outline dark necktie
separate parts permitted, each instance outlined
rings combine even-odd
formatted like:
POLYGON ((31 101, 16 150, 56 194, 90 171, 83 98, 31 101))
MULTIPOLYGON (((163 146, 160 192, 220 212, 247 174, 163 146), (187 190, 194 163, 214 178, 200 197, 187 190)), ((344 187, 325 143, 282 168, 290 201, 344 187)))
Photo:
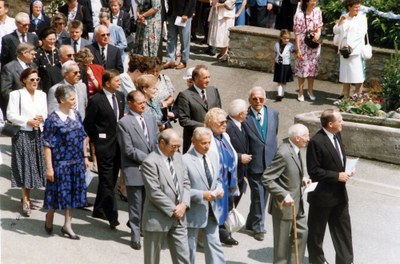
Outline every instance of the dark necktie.
POLYGON ((144 137, 146 138, 147 142, 149 142, 149 138, 147 129, 146 125, 142 116, 140 116, 141 124, 143 131, 144 137))
POLYGON ((73 46, 73 48, 76 55, 78 51, 77 48, 78 48, 77 45, 78 47, 78 42, 76 41, 74 41, 73 46))
POLYGON ((118 106, 116 96, 114 92, 112 95, 113 107, 114 113, 117 120, 118 120, 118 106))
POLYGON ((205 156, 204 154, 203 159, 205 172, 210 189, 212 186, 212 176, 210 171, 209 168, 206 158, 206 154, 205 156))
POLYGON ((303 170, 303 165, 301 156, 300 151, 299 149, 298 153, 298 157, 300 164, 301 170, 303 170))
POLYGON ((343 165, 342 155, 341 157, 340 147, 338 143, 338 139, 336 135, 334 135, 334 142, 335 148, 340 160, 341 160, 341 161, 343 165))
POLYGON ((180 193, 178 180, 174 169, 172 158, 168 158, 170 172, 173 179, 174 184, 177 195, 177 199, 179 203, 180 200, 180 193))
POLYGON ((106 63, 105 52, 105 47, 102 47, 101 50, 101 54, 102 64, 104 68, 106 63))
POLYGON ((207 100, 204 88, 201 92, 202 95, 202 99, 205 104, 207 104, 207 100))
POLYGON ((25 39, 26 34, 25 36, 25 34, 21 34, 21 35, 22 42, 26 42, 25 39))

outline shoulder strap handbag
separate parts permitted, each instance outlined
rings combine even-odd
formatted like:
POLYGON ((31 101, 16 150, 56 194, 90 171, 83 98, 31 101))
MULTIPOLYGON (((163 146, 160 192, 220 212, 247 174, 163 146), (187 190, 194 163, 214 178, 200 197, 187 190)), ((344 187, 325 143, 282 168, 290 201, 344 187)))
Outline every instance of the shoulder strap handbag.
POLYGON ((368 33, 366 33, 364 40, 365 40, 363 44, 364 44, 361 49, 361 55, 362 59, 367 60, 371 59, 372 57, 372 47, 369 42, 369 40, 368 33))
POLYGON ((304 16, 305 25, 306 29, 304 40, 305 44, 310 48, 315 49, 319 47, 320 43, 318 42, 313 41, 314 36, 314 32, 308 30, 307 23, 306 12, 303 12, 304 16))
MULTIPOLYGON (((18 133, 20 130, 20 126, 13 124, 12 122, 6 121, 3 128, 1 132, 2 134, 3 135, 9 137, 15 137, 18 133)), ((21 94, 19 90, 19 115, 21 115, 21 94)))

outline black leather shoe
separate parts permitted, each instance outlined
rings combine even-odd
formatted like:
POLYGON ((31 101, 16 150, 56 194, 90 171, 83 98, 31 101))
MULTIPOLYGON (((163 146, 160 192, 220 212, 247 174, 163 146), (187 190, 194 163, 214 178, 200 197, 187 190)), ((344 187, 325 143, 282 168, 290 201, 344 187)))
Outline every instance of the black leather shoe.
POLYGON ((53 227, 47 227, 46 223, 46 221, 44 225, 45 231, 46 231, 48 235, 52 235, 53 231, 53 227))
POLYGON ((109 220, 111 230, 112 229, 116 229, 116 226, 120 225, 119 221, 115 219, 113 220, 109 220))
POLYGON ((231 245, 238 245, 239 243, 239 242, 230 236, 228 238, 220 242, 224 243, 222 244, 231 245))
POLYGON ((62 233, 64 237, 66 235, 67 237, 73 240, 80 240, 80 237, 79 236, 75 234, 73 235, 65 230, 64 230, 63 226, 61 229, 61 233, 62 233))
POLYGON ((135 249, 136 250, 140 250, 141 249, 141 245, 140 241, 136 242, 131 242, 131 245, 130 243, 131 248, 135 249))
POLYGON ((259 241, 263 241, 264 239, 264 233, 260 232, 259 233, 255 233, 254 236, 255 239, 259 241))

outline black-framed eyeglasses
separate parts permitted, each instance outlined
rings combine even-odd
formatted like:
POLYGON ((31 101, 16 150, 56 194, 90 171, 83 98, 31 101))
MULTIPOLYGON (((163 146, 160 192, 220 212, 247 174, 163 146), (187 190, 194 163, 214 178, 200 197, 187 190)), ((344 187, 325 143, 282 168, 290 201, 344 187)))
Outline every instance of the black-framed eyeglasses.
POLYGON ((17 23, 19 24, 23 27, 29 27, 30 25, 30 23, 24 24, 20 22, 17 23))

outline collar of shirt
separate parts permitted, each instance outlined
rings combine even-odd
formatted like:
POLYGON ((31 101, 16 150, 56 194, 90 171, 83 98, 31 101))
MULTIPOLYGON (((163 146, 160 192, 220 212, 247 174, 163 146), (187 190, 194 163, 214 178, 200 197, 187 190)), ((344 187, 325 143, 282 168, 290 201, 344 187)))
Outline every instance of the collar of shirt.
MULTIPOLYGON (((21 34, 17 29, 16 32, 18 36, 18 37, 20 40, 22 36, 22 32, 21 34)), ((25 33, 25 37, 27 37, 27 34, 29 33, 25 33)))
POLYGON ((300 151, 300 148, 293 143, 290 139, 289 137, 289 142, 290 144, 293 148, 296 154, 298 155, 300 151))
POLYGON ((73 120, 76 120, 75 114, 73 110, 71 108, 69 111, 68 115, 67 115, 64 113, 59 109, 55 111, 56 113, 63 122, 65 122, 68 117, 73 120))
MULTIPOLYGON (((256 118, 257 118, 257 114, 260 113, 258 112, 252 107, 250 107, 251 110, 256 118)), ((261 120, 265 119, 264 118, 264 105, 260 112, 261 115, 261 120)))
POLYGON ((239 121, 235 119, 231 116, 230 117, 231 119, 234 123, 239 129, 241 132, 242 128, 242 125, 239 121))
POLYGON ((36 20, 40 21, 44 21, 42 14, 40 13, 38 17, 36 17, 32 14, 31 18, 34 22, 36 20))
POLYGON ((17 61, 19 62, 23 69, 24 69, 28 68, 27 64, 19 58, 17 56, 17 61))
POLYGON ((202 90, 204 90, 207 98, 206 89, 202 89, 198 88, 195 84, 193 85, 195 89, 198 93, 200 96, 201 98, 202 96, 202 90))
MULTIPOLYGON (((104 51, 105 58, 107 59, 107 51, 108 45, 105 45, 104 48, 105 48, 104 51)), ((103 46, 102 46, 98 43, 97 43, 99 47, 100 55, 103 53, 101 53, 102 51, 103 46)))
POLYGON ((323 129, 324 131, 332 143, 334 147, 335 146, 334 137, 335 135, 324 128, 323 129))
MULTIPOLYGON (((160 154, 162 159, 165 163, 167 167, 168 169, 169 167, 169 160, 168 162, 169 157, 165 156, 162 151, 161 151, 159 147, 158 146, 158 150, 160 154)), ((170 157, 173 161, 173 157, 174 156, 170 157)))
POLYGON ((141 115, 131 110, 129 110, 129 113, 133 115, 136 119, 139 124, 141 125, 140 121, 141 122, 140 118, 141 119, 142 117, 144 121, 144 117, 141 115))

